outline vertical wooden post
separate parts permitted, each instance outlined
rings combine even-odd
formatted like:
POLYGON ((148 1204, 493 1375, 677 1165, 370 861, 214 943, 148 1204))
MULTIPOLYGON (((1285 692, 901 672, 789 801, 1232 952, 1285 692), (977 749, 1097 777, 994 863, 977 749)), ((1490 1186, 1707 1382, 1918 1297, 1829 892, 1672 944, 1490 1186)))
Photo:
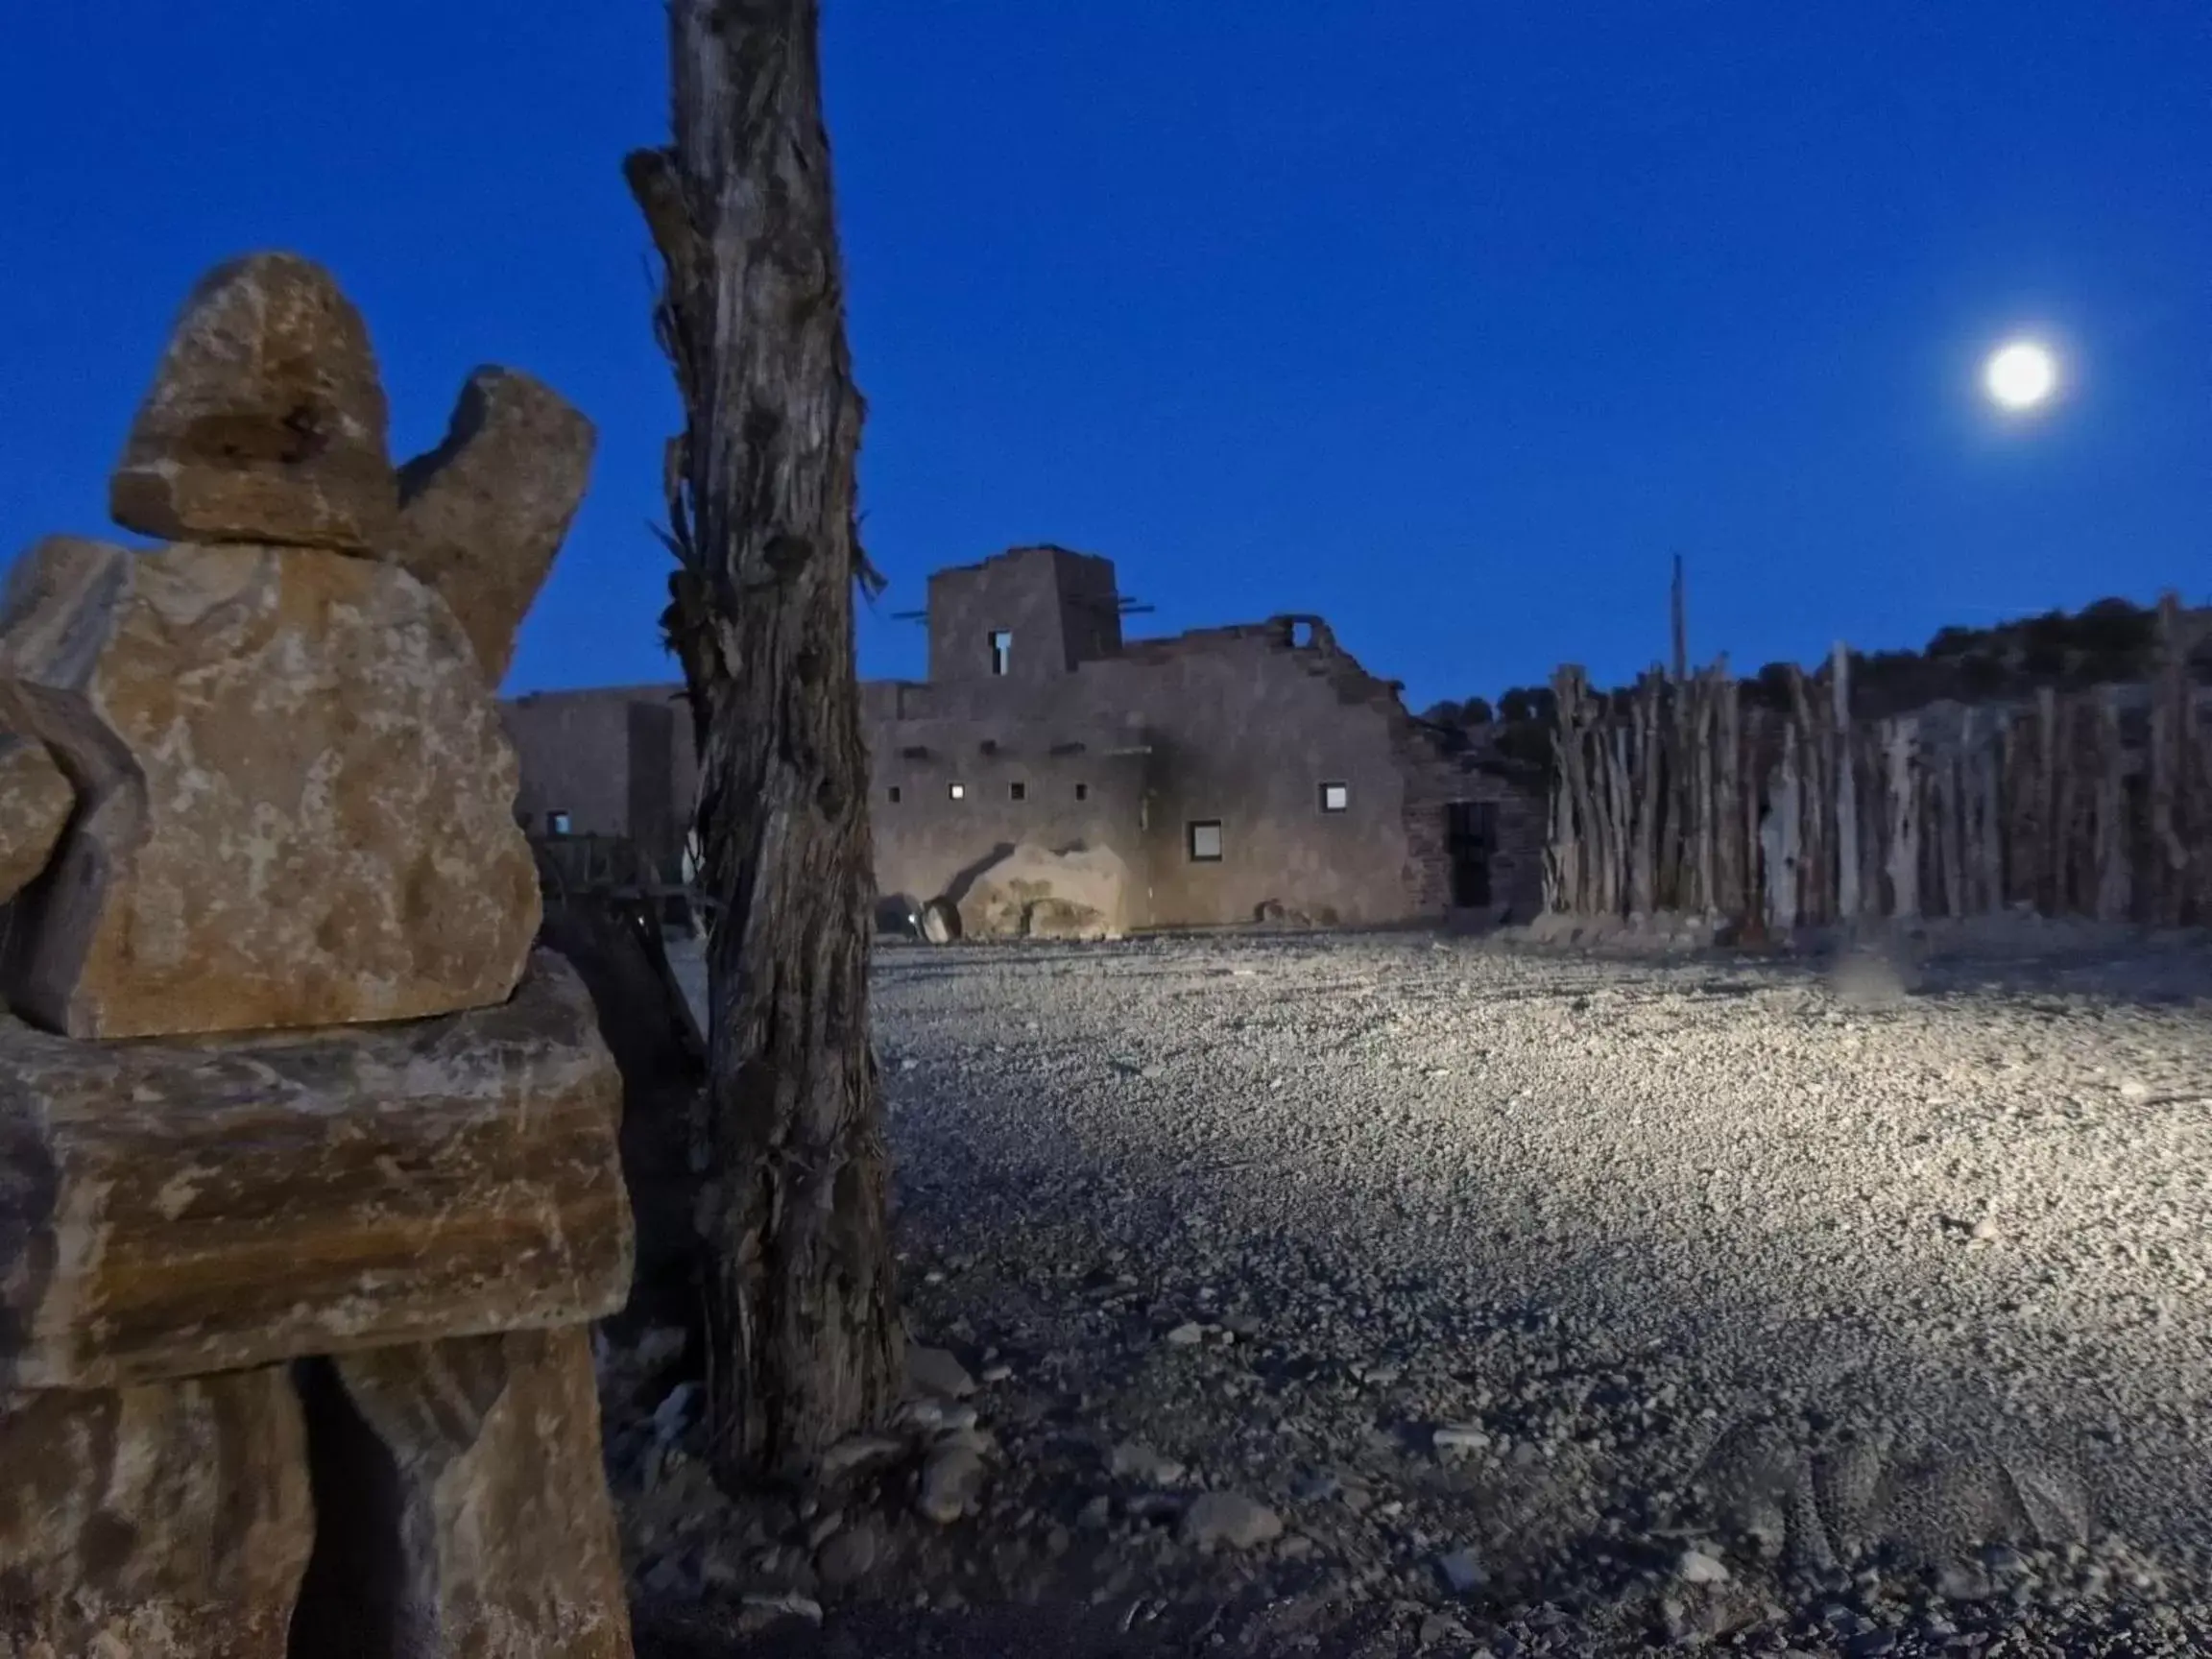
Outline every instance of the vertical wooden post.
POLYGON ((1741 770, 1741 833, 1743 838, 1745 915, 1764 929, 1768 926, 1766 897, 1766 851, 1762 836, 1762 801, 1766 785, 1763 767, 1765 710, 1756 705, 1744 709, 1741 770))
POLYGON ((1596 860, 1600 834, 1588 760, 1585 712, 1586 677, 1578 666, 1563 665, 1552 676, 1557 754, 1561 789, 1560 878, 1565 908, 1579 914, 1592 913, 1598 900, 1596 860))
POLYGON ((1742 741, 1740 690, 1723 654, 1713 667, 1716 699, 1715 781, 1713 814, 1717 872, 1713 907, 1741 922, 1749 917, 1745 895, 1745 857, 1741 844, 1742 811, 1742 741))
POLYGON ((1972 730, 1972 709, 1962 711, 1962 725, 1955 734, 1948 734, 1936 763, 1943 805, 1940 825, 1945 915, 1956 918, 1968 914, 1966 888, 1966 804, 1963 786, 1963 749, 1972 730))
POLYGON ((1628 775, 1632 820, 1632 851, 1629 882, 1629 908, 1647 919, 1657 907, 1658 833, 1661 800, 1659 760, 1661 714, 1658 707, 1662 676, 1656 670, 1640 677, 1632 701, 1635 751, 1633 771, 1628 775))
POLYGON ((1980 872, 1980 908, 1983 913, 1994 913, 2005 908, 2005 845, 2001 798, 2002 759, 2008 716, 2001 708, 1992 714, 1988 734, 1980 742, 1975 758, 1976 796, 1978 803, 1978 864, 1980 872))
POLYGON ((2088 857, 2086 818, 2089 803, 2085 796, 2080 759, 2082 715, 2088 711, 2082 697, 2071 694, 2056 701, 2057 829, 2056 883, 2054 914, 2089 912, 2094 901, 2084 865, 2088 857))
POLYGON ((2131 907, 2128 828, 2126 821, 2125 753, 2117 688, 2106 685, 2096 691, 2098 781, 2095 812, 2095 849, 2096 883, 2094 912, 2099 921, 2110 923, 2128 920, 2131 907))
POLYGON ((1827 920, 1833 912, 1828 872, 1829 840, 1825 819, 1830 793, 1825 772, 1824 716, 1816 719, 1806 677, 1793 663, 1789 669, 1791 730, 1796 736, 1791 840, 1792 862, 1796 873, 1795 922, 1813 924, 1827 920))
POLYGON ((1774 771, 1769 795, 1774 857, 1768 871, 1770 925, 1783 929, 1796 928, 1804 918, 1804 795, 1803 785, 1804 749, 1796 721, 1784 719, 1782 751, 1774 771))
POLYGON ((1718 849, 1715 819, 1716 781, 1713 750, 1717 696, 1716 681, 1711 674, 1702 674, 1696 679, 1694 733, 1695 774, 1693 818, 1695 838, 1696 909, 1710 917, 1721 908, 1718 884, 1718 849))
POLYGON ((2158 926, 2179 926, 2193 887, 2190 850, 2181 833, 2184 768, 2192 733, 2192 700, 2177 596, 2170 592, 2162 596, 2158 610, 2159 660, 2152 693, 2149 791, 2152 847, 2152 921, 2158 926))
POLYGON ((1915 763, 1917 721, 1908 714, 1885 723, 1885 748, 1890 810, 1888 874, 1892 915, 1902 920, 1916 919, 1920 913, 1920 830, 1915 763))
POLYGON ((1837 836, 1838 920, 1848 926, 1860 918, 1859 826, 1850 709, 1849 652, 1845 643, 1838 641, 1831 652, 1830 713, 1835 739, 1835 814, 1837 836))
POLYGON ((2056 689, 2043 685, 2037 692, 2037 741, 2038 781, 2036 821, 2039 830, 2037 905, 2047 915, 2056 915, 2063 906, 2063 856, 2064 833, 2059 815, 2059 723, 2056 689))
POLYGON ((1678 553, 1673 556, 1671 599, 1671 613, 1672 659, 1672 679, 1676 685, 1682 684, 1688 676, 1688 664, 1684 566, 1682 556, 1678 553))

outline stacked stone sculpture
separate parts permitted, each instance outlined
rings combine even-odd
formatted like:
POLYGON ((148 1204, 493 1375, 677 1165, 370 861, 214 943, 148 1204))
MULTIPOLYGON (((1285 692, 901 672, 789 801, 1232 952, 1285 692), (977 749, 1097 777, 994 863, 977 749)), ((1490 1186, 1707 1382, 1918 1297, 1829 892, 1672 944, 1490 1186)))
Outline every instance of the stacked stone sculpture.
POLYGON ((584 988, 563 959, 532 948, 540 918, 534 860, 514 813, 518 769, 493 703, 515 637, 583 495, 595 437, 588 421, 526 375, 488 369, 470 377, 444 445, 397 470, 386 457, 386 402, 363 321, 323 270, 271 253, 219 267, 191 295, 112 478, 113 517, 161 544, 145 550, 54 537, 20 557, 0 609, 0 1656, 619 1659, 631 1649, 586 1328, 627 1295, 634 1237, 616 1152, 620 1084, 584 988))

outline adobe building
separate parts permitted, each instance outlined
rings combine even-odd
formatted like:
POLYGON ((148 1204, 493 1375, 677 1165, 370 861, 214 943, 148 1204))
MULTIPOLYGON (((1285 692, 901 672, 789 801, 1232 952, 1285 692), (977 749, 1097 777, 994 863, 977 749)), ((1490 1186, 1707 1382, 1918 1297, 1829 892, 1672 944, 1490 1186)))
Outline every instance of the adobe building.
MULTIPOLYGON (((927 584, 928 679, 864 683, 878 892, 921 902, 944 895, 1019 843, 1112 848, 1130 871, 1132 926, 1173 927, 1243 924, 1277 915, 1345 926, 1533 915, 1540 899, 1545 811, 1540 783, 1407 714, 1397 684, 1370 676, 1316 617, 1296 615, 1154 639, 1123 638, 1124 601, 1110 560, 1040 545, 934 573, 927 584)), ((524 774, 518 809, 535 830, 633 836, 665 863, 676 856, 694 781, 687 717, 675 686, 537 693, 505 705, 524 774)))

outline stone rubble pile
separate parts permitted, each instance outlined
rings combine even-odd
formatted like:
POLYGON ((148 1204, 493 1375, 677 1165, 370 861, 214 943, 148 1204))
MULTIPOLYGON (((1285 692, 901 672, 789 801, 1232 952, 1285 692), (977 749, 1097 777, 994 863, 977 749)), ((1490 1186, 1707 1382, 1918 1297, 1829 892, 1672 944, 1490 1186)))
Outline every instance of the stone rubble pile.
POLYGON ((299 257, 262 253, 210 272, 188 300, 111 482, 115 520, 163 543, 145 550, 53 537, 18 560, 0 606, 0 1654, 280 1659, 288 1653, 622 1659, 632 1651, 586 1329, 628 1294, 635 1245, 615 1145, 621 1085, 582 984, 561 957, 534 950, 540 896, 493 691, 588 481, 592 427, 549 390, 509 370, 474 373, 440 447, 396 470, 386 452, 386 403, 364 322, 326 274, 299 257))

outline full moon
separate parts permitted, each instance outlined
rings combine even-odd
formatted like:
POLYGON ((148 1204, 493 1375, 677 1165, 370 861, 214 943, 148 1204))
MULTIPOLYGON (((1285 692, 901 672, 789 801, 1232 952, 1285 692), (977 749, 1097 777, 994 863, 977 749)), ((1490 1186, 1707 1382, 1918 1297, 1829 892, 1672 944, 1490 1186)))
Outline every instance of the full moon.
POLYGON ((2049 349, 2034 341, 2017 340, 2002 346, 1990 355, 1984 370, 1984 383, 1989 397, 2006 411, 2022 412, 2040 406, 2050 398, 2057 383, 2057 363, 2049 349))

